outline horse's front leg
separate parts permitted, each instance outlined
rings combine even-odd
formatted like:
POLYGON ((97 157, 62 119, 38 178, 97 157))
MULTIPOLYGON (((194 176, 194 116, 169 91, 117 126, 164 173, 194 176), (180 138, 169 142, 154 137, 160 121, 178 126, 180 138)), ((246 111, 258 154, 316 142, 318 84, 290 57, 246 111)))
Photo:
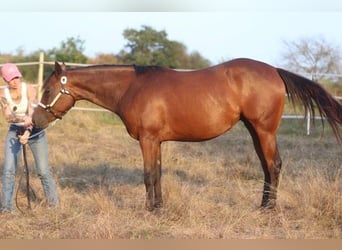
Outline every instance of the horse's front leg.
POLYGON ((159 141, 154 139, 141 137, 140 140, 140 144, 142 152, 144 164, 144 180, 146 191, 146 209, 151 212, 155 208, 161 207, 163 203, 162 199, 161 184, 161 146, 159 141))

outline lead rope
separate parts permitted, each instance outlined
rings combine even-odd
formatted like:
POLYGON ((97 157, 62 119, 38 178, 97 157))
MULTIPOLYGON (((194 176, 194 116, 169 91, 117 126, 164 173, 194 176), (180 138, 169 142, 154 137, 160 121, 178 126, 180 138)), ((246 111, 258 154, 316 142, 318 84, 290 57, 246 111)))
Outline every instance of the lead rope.
POLYGON ((43 129, 40 131, 34 134, 29 136, 28 139, 28 140, 33 138, 43 133, 44 133, 44 132, 46 129, 55 125, 59 119, 54 120, 56 121, 51 122, 47 128, 43 129))
MULTIPOLYGON (((27 148, 25 143, 24 145, 22 145, 23 160, 24 164, 24 171, 26 175, 26 189, 27 203, 27 207, 30 211, 32 209, 31 204, 31 193, 32 193, 34 201, 37 198, 36 194, 32 187, 30 186, 29 169, 27 159, 27 148)), ((19 180, 18 187, 16 193, 15 201, 17 209, 23 214, 25 214, 24 213, 22 209, 20 209, 18 202, 18 193, 21 185, 22 179, 23 176, 21 175, 19 180)), ((33 138, 33 137, 37 136, 43 132, 45 131, 43 130, 29 137, 29 139, 33 138)))
MULTIPOLYGON (((32 194, 34 199, 36 199, 36 195, 33 189, 30 185, 29 174, 29 170, 27 160, 26 148, 26 144, 25 144, 23 145, 22 146, 23 157, 24 165, 24 171, 26 174, 26 189, 27 203, 27 207, 30 211, 31 209, 31 199, 30 190, 32 194)), ((22 179, 22 175, 21 174, 19 181, 18 187, 16 193, 16 206, 19 211, 23 214, 25 213, 20 209, 18 202, 18 196, 19 188, 21 184, 22 179)))
MULTIPOLYGON (((23 157, 24 165, 24 171, 26 174, 26 190, 28 209, 32 210, 31 209, 31 205, 30 190, 34 198, 34 201, 37 197, 36 194, 33 189, 30 185, 29 180, 29 170, 27 160, 26 148, 26 144, 25 144, 23 145, 22 146, 23 157)), ((22 180, 22 175, 21 175, 19 180, 18 187, 16 193, 15 201, 17 209, 23 214, 25 213, 20 209, 20 208, 18 204, 18 196, 19 188, 21 184, 22 180)), ((31 139, 43 133, 47 128, 46 129, 42 129, 42 130, 28 137, 28 139, 31 139)), ((47 127, 49 127, 54 126, 58 120, 56 120, 47 127)))

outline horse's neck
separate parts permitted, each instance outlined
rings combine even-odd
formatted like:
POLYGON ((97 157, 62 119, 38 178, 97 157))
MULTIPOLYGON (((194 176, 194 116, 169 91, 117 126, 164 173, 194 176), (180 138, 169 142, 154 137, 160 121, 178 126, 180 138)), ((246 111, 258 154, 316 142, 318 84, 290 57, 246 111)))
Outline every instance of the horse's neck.
POLYGON ((78 97, 78 99, 82 99, 86 100, 110 110, 114 112, 117 104, 130 86, 134 76, 133 71, 110 71, 97 74, 92 73, 90 74, 84 75, 84 79, 75 87, 78 97), (95 78, 94 75, 99 76, 95 78))

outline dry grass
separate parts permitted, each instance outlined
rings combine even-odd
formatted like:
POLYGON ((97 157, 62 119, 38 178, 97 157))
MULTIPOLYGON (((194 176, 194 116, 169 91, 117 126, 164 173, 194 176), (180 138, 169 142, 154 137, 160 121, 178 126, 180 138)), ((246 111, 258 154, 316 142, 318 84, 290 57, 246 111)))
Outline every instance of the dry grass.
MULTIPOLYGON (((162 185, 165 205, 162 209, 150 213, 144 210, 145 190, 143 183, 142 160, 138 142, 130 138, 121 123, 112 115, 108 113, 95 114, 71 111, 64 119, 48 130, 51 166, 58 185, 61 203, 58 209, 49 209, 44 205, 41 185, 33 172, 31 178, 32 185, 38 196, 31 211, 25 210, 26 202, 24 192, 19 192, 18 203, 25 213, 5 214, 0 215, 0 238, 25 239, 139 239, 221 239, 342 239, 342 188, 341 177, 342 155, 336 141, 327 128, 324 137, 320 136, 320 127, 309 137, 305 135, 304 121, 284 121, 279 134, 279 144, 283 162, 283 171, 279 194, 278 209, 270 211, 259 210, 263 180, 263 174, 248 134, 242 125, 238 125, 225 135, 207 142, 193 143, 167 142, 162 145, 163 169, 162 185)), ((3 139, 7 128, 2 120, 0 134, 3 139)), ((32 157, 28 163, 33 167, 32 157)), ((4 154, 1 147, 0 155, 4 154)))

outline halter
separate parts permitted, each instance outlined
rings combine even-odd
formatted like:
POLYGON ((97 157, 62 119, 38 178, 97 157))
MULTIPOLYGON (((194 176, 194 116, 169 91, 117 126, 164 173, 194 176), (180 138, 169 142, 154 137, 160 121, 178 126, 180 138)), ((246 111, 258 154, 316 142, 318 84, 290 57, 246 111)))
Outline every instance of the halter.
POLYGON ((66 111, 62 113, 59 115, 53 108, 53 107, 61 96, 64 94, 71 96, 73 99, 75 104, 75 99, 73 95, 69 92, 71 91, 66 90, 65 87, 67 83, 67 76, 62 76, 60 80, 61 85, 61 89, 54 99, 53 99, 51 103, 46 105, 40 102, 39 101, 38 106, 42 107, 44 110, 50 113, 58 119, 62 119, 62 117, 66 112, 66 111))

